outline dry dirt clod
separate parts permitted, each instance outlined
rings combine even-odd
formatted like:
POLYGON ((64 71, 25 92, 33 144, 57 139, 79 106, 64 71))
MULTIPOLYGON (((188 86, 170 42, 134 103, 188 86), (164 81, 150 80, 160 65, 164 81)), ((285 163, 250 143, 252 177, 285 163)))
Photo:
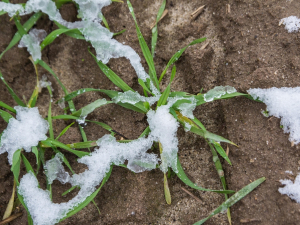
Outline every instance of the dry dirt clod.
POLYGON ((200 7, 191 14, 191 20, 193 21, 194 20, 203 12, 205 5, 204 5, 200 7))

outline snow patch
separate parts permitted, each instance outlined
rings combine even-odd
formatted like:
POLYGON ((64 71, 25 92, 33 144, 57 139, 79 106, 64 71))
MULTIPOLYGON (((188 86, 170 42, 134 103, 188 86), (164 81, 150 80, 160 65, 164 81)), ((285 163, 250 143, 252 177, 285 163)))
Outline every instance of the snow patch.
POLYGON ((58 180, 63 184, 69 182, 70 176, 68 172, 66 172, 62 164, 62 160, 63 156, 61 153, 57 153, 53 159, 47 161, 45 165, 45 171, 48 181, 49 184, 52 184, 54 180, 58 180))
POLYGON ((300 141, 300 113, 299 115, 300 109, 300 87, 292 88, 282 87, 284 88, 276 88, 274 87, 269 89, 249 89, 248 92, 254 99, 260 98, 258 99, 262 101, 267 105, 267 109, 269 116, 274 116, 281 119, 281 124, 285 133, 290 133, 289 140, 297 145, 300 141))
POLYGON ((28 51, 32 57, 35 62, 37 59, 41 59, 41 50, 40 43, 47 35, 46 31, 41 29, 31 29, 29 32, 29 34, 23 35, 18 46, 20 48, 26 47, 28 51))
POLYGON ((300 175, 298 175, 295 179, 295 181, 294 182, 290 180, 286 179, 282 180, 279 181, 286 187, 280 188, 278 190, 282 195, 285 194, 289 196, 290 198, 294 200, 298 203, 300 203, 300 175))
POLYGON ((285 29, 290 33, 294 32, 298 32, 298 31, 300 27, 300 19, 298 17, 294 16, 292 16, 285 18, 281 19, 279 24, 283 24, 285 25, 285 29))
POLYGON ((23 5, 17 4, 13 4, 2 2, 0 2, 0 11, 4 11, 7 12, 10 17, 12 17, 18 12, 20 12, 25 9, 21 6, 23 5))
POLYGON ((137 173, 154 169, 160 160, 155 154, 146 152, 152 147, 154 141, 160 142, 162 146, 163 151, 161 155, 162 161, 161 170, 166 172, 169 165, 176 173, 177 169, 177 158, 178 146, 177 131, 179 124, 173 116, 169 113, 169 109, 179 98, 171 98, 168 104, 160 107, 155 111, 151 110, 147 113, 148 121, 151 131, 148 137, 139 138, 128 143, 118 143, 114 137, 110 135, 106 135, 97 141, 98 148, 87 156, 80 158, 77 162, 87 165, 88 169, 79 174, 75 174, 70 177, 65 171, 62 165, 59 155, 57 155, 46 163, 47 175, 49 183, 56 179, 60 180, 63 183, 68 182, 75 186, 80 186, 79 194, 66 203, 56 204, 52 202, 47 191, 38 188, 38 184, 36 178, 30 173, 26 174, 21 180, 19 188, 19 193, 24 197, 24 201, 28 208, 36 225, 48 225, 56 223, 68 213, 73 208, 82 202, 95 191, 97 185, 99 185, 105 175, 109 171, 112 164, 117 165, 123 164, 127 159, 128 163, 127 168, 137 173))
POLYGON ((154 141, 158 141, 162 144, 163 151, 161 155, 162 160, 161 169, 163 172, 167 172, 168 167, 172 168, 174 172, 177 172, 177 158, 178 146, 177 131, 179 124, 173 116, 169 112, 170 105, 164 105, 159 107, 156 111, 150 110, 147 114, 147 119, 151 132, 149 135, 151 137, 152 135, 154 141))
POLYGON ((129 143, 118 143, 115 138, 109 135, 106 135, 97 141, 99 147, 89 155, 81 158, 77 161, 86 165, 89 169, 79 174, 75 174, 70 178, 61 165, 60 157, 56 155, 54 159, 49 160, 46 164, 48 180, 51 183, 55 178, 63 182, 68 182, 72 184, 72 186, 79 186, 80 188, 79 192, 74 198, 67 202, 58 204, 52 202, 49 195, 50 193, 39 188, 38 187, 38 183, 33 174, 29 173, 22 177, 18 191, 23 197, 25 202, 36 225, 51 225, 57 223, 61 219, 66 216, 68 212, 82 202, 95 191, 97 185, 99 185, 112 164, 118 165, 123 163, 128 159, 128 168, 136 172, 154 169, 159 160, 156 155, 147 153, 145 152, 154 144, 152 139, 141 138, 129 143), (144 168, 143 165, 148 164, 144 168))
POLYGON ((0 150, 0 154, 8 151, 8 159, 10 164, 12 164, 12 160, 14 152, 19 149, 23 148, 26 152, 30 152, 32 146, 37 146, 39 141, 46 140, 47 138, 46 134, 48 131, 49 125, 47 121, 42 118, 39 112, 37 107, 31 108, 17 106, 15 107, 16 113, 16 118, 11 118, 6 129, 5 129, 1 138, 0 150))

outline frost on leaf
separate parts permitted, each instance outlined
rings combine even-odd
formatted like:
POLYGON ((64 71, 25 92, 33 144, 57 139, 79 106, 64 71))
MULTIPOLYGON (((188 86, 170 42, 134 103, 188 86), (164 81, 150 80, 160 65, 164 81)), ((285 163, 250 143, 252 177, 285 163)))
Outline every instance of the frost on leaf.
POLYGON ((178 108, 183 116, 185 116, 191 119, 194 119, 193 111, 195 110, 196 106, 196 99, 194 97, 190 97, 192 98, 187 99, 191 101, 191 103, 185 103, 181 104, 178 108))
POLYGON ((115 97, 113 99, 114 102, 119 103, 117 102, 126 103, 135 104, 141 101, 143 102, 147 102, 151 105, 158 101, 161 95, 157 95, 152 97, 146 97, 141 95, 137 92, 134 92, 130 90, 123 93, 121 92, 115 97))
POLYGON ((45 165, 45 171, 48 181, 49 184, 52 184, 54 180, 58 180, 63 184, 69 182, 70 177, 68 172, 66 172, 62 164, 61 158, 64 156, 60 153, 57 153, 55 157, 52 159, 47 161, 45 165))
POLYGON ((236 92, 236 89, 234 87, 228 86, 216 86, 215 88, 210 90, 205 94, 204 95, 204 100, 207 102, 213 101, 215 98, 219 98, 224 95, 227 94, 231 94, 236 92))
POLYGON ((3 2, 0 2, 0 11, 4 11, 8 13, 9 16, 12 17, 18 12, 23 10, 23 9, 22 5, 18 4, 11 4, 3 2))
POLYGON ((41 59, 41 50, 40 43, 47 35, 46 31, 44 30, 33 29, 31 30, 30 30, 29 34, 24 35, 21 40, 18 46, 19 48, 26 47, 28 51, 32 57, 35 62, 37 59, 41 59))
POLYGON ((107 104, 107 102, 105 98, 103 99, 99 99, 90 104, 86 106, 81 109, 81 113, 79 117, 76 121, 81 125, 86 125, 85 118, 86 120, 87 115, 94 111, 97 108, 103 105, 107 104))
POLYGON ((40 93, 42 88, 47 88, 47 86, 51 86, 50 87, 53 92, 52 84, 51 82, 47 80, 47 76, 45 74, 41 77, 43 78, 39 81, 39 91, 40 93))
POLYGON ((269 89, 249 89, 248 92, 254 99, 260 98, 258 99, 262 101, 267 105, 267 109, 269 116, 274 116, 281 119, 281 124, 285 133, 290 133, 289 140, 297 145, 300 141, 300 113, 299 115, 300 109, 300 87, 292 88, 282 87, 284 88, 276 88, 274 87, 269 89))
POLYGON ((5 129, 1 138, 0 153, 8 152, 8 159, 10 164, 12 164, 12 160, 14 152, 19 149, 23 149, 28 152, 30 152, 32 146, 37 146, 39 141, 47 139, 46 132, 47 134, 49 126, 47 121, 43 119, 39 113, 38 108, 31 108, 16 106, 15 108, 17 113, 16 115, 16 119, 12 118, 9 121, 7 128, 5 129))

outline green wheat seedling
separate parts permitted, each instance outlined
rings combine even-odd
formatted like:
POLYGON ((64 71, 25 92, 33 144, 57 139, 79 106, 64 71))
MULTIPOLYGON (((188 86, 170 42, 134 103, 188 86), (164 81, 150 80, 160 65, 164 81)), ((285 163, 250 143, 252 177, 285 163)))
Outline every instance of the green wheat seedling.
MULTIPOLYGON (((85 117, 96 109, 104 105, 111 104, 117 104, 125 108, 141 113, 146 114, 151 110, 156 111, 161 107, 167 105, 171 98, 177 98, 174 104, 170 106, 169 113, 188 131, 198 135, 204 138, 210 147, 213 156, 213 160, 224 190, 213 190, 201 187, 189 180, 182 167, 178 155, 175 174, 182 182, 191 188, 202 191, 209 191, 224 194, 226 201, 223 203, 208 216, 194 224, 202 224, 207 220, 218 213, 227 210, 228 219, 231 224, 231 218, 229 208, 249 193, 265 180, 265 178, 261 178, 249 184, 234 194, 234 191, 228 190, 219 156, 225 159, 227 163, 231 164, 230 160, 220 143, 223 142, 234 145, 232 142, 218 135, 209 132, 197 118, 190 119, 182 113, 182 105, 194 103, 196 107, 206 103, 205 94, 200 93, 195 95, 184 92, 175 92, 171 90, 171 84, 176 75, 176 67, 174 64, 181 56, 188 47, 205 41, 206 37, 195 40, 174 54, 167 64, 161 75, 158 77, 154 63, 155 48, 158 35, 157 24, 164 11, 166 4, 166 0, 163 0, 156 19, 156 23, 152 31, 151 52, 139 28, 131 3, 128 0, 127 3, 135 23, 139 43, 149 68, 149 77, 146 82, 141 79, 137 79, 143 90, 146 101, 139 101, 135 103, 114 101, 119 96, 127 92, 139 94, 129 86, 115 73, 106 65, 100 61, 88 50, 95 60, 101 70, 122 92, 111 90, 87 88, 83 88, 69 93, 52 69, 42 60, 32 60, 37 76, 37 83, 32 95, 27 103, 19 98, 5 80, 0 71, 0 78, 4 83, 17 105, 30 108, 35 107, 39 92, 39 84, 38 67, 40 66, 47 70, 56 80, 64 92, 64 97, 57 102, 67 102, 69 107, 65 108, 65 115, 52 116, 52 92, 50 86, 47 87, 49 94, 49 107, 47 119, 49 125, 48 140, 40 141, 37 146, 33 146, 32 151, 36 157, 36 169, 35 171, 23 153, 22 149, 17 150, 14 154, 11 169, 13 173, 16 186, 19 186, 19 180, 21 161, 25 165, 27 172, 36 176, 40 169, 44 167, 46 160, 44 155, 46 151, 52 151, 53 154, 59 154, 62 158, 63 162, 70 170, 74 174, 72 167, 63 153, 65 151, 71 152, 79 158, 90 155, 90 152, 81 150, 97 146, 97 141, 88 141, 84 130, 80 124, 78 124, 82 137, 83 142, 65 144, 59 141, 60 137, 65 134, 68 130, 75 122, 65 127, 57 137, 54 136, 52 121, 58 119, 77 121, 85 117), (77 110, 73 102, 74 98, 87 92, 100 92, 106 94, 112 101, 105 101, 99 99, 77 110), (160 84, 169 68, 171 68, 171 76, 168 84, 165 90, 161 91, 160 84), (147 99, 150 96, 155 97, 151 83, 153 84, 158 91, 160 96, 156 103, 151 106, 147 99), (227 195, 232 194, 231 198, 227 195)), ((0 58, 10 49, 17 44, 20 40, 32 27, 38 20, 42 16, 42 12, 36 12, 28 21, 22 25, 17 15, 13 17, 15 23, 18 31, 13 38, 5 50, 1 53, 0 58)), ((49 34, 40 45, 42 50, 53 42, 57 36, 64 34, 77 39, 86 40, 82 33, 77 29, 70 29, 56 22, 58 29, 49 34)), ((61 221, 75 214, 92 201, 96 206, 94 199, 102 187, 110 177, 113 165, 111 165, 110 170, 106 175, 98 189, 78 205, 68 212, 66 216, 59 221, 61 221)), ((12 107, 0 101, 0 106, 6 110, 0 110, 0 115, 7 123, 16 115, 16 110, 12 107)), ((172 169, 169 167, 167 172, 163 172, 164 180, 164 191, 166 202, 171 205, 171 196, 168 184, 168 179, 172 169)), ((250 95, 236 92, 228 94, 229 93, 213 98, 212 101, 232 98, 242 96, 252 99, 250 95)), ((96 121, 85 120, 85 122, 96 124, 108 131, 114 137, 117 133, 113 128, 104 123, 96 121)), ((34 224, 22 195, 17 192, 17 198, 28 212, 28 224, 34 224)), ((70 0, 55 0, 56 5, 59 9, 65 3, 73 2, 70 0)), ((139 137, 147 137, 151 131, 149 125, 139 137)), ((150 166, 140 161, 139 166, 147 169, 150 166)), ((159 141, 157 144, 162 155, 164 150, 162 145, 159 141)), ((65 195, 74 190, 77 186, 74 186, 62 194, 65 195)), ((107 29, 109 29, 108 23, 102 15, 102 20, 107 29)), ((51 185, 47 183, 47 189, 51 195, 52 190, 51 185)), ((8 215, 13 210, 9 204, 8 209, 8 215)), ((127 168, 124 164, 114 165, 127 168)), ((124 30, 114 34, 117 35, 122 34, 124 30)), ((130 142, 133 140, 124 140, 119 142, 130 142)), ((164 162, 165 158, 161 157, 161 162, 164 162)), ((0 11, 0 15, 4 14, 4 11, 0 11)), ((13 196, 11 205, 13 203, 14 195, 13 196)), ((161 165, 156 165, 157 169, 161 165)), ((122 2, 116 0, 113 2, 122 2)))

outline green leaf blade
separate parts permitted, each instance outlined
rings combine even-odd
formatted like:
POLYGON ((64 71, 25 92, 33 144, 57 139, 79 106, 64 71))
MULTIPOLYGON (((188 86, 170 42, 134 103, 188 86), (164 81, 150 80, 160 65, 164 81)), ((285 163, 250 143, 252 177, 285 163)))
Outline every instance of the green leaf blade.
POLYGON ((159 84, 166 73, 169 67, 179 59, 180 57, 188 47, 194 45, 198 43, 204 42, 207 39, 205 38, 202 38, 195 40, 188 45, 177 52, 175 53, 169 61, 166 67, 162 73, 159 79, 159 84))
POLYGON ((7 112, 2 110, 0 110, 0 115, 4 120, 5 122, 9 123, 9 120, 14 117, 7 112))
POLYGON ((108 104, 113 103, 112 101, 107 101, 104 99, 99 99, 93 102, 73 113, 72 112, 72 116, 79 117, 83 117, 87 116, 87 115, 95 110, 95 109, 108 104))
POLYGON ((249 184, 237 192, 222 204, 216 209, 207 217, 193 224, 196 225, 201 225, 210 218, 215 215, 224 210, 225 210, 233 205, 243 198, 256 188, 258 186, 266 180, 265 176, 249 184))
POLYGON ((51 44, 58 36, 59 38, 59 35, 66 33, 75 33, 80 35, 82 33, 77 29, 57 29, 53 31, 42 41, 41 46, 41 50, 42 50, 47 46, 51 44))
POLYGON ((157 24, 159 21, 161 17, 162 16, 165 9, 166 4, 166 0, 163 0, 163 1, 159 9, 156 20, 156 24, 155 25, 152 29, 152 33, 151 50, 152 55, 153 59, 155 55, 155 50, 157 42, 158 33, 157 24))
POLYGON ((214 141, 213 140, 213 144, 218 153, 231 165, 232 165, 231 161, 230 160, 222 146, 218 143, 214 141))
POLYGON ((126 91, 130 91, 128 90, 135 91, 131 88, 117 75, 106 65, 100 61, 89 51, 89 52, 95 60, 101 70, 114 84, 120 88, 125 92, 126 91))
MULTIPOLYGON (((30 30, 32 27, 42 15, 42 12, 38 12, 31 16, 29 20, 28 20, 24 23, 23 27, 26 32, 30 30)), ((19 42, 22 37, 18 30, 11 41, 4 51, 1 53, 0 58, 1 59, 6 52, 19 42)))
POLYGON ((185 173, 181 165, 179 158, 177 156, 177 168, 178 172, 176 173, 179 179, 184 182, 184 183, 190 187, 194 188, 195 189, 203 191, 207 191, 219 193, 225 193, 227 194, 234 193, 234 191, 228 190, 214 190, 203 188, 197 185, 190 180, 185 173))
POLYGON ((143 36, 137 23, 137 22, 132 5, 129 0, 127 0, 127 4, 134 20, 136 28, 136 30, 140 46, 149 68, 149 75, 151 80, 154 84, 158 90, 160 90, 155 68, 153 58, 151 53, 143 36))
POLYGON ((13 99, 15 100, 17 104, 21 106, 26 107, 26 105, 15 93, 12 88, 8 85, 3 76, 1 72, 0 73, 0 78, 5 85, 13 99))
POLYGON ((157 104, 157 108, 158 107, 162 105, 165 105, 167 102, 168 96, 169 98, 170 88, 170 84, 169 84, 161 96, 157 104))

